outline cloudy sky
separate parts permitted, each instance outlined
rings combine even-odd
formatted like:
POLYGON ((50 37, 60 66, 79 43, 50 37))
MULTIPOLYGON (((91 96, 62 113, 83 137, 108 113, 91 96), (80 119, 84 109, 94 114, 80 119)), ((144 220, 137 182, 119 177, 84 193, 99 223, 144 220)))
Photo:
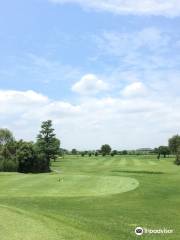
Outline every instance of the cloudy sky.
POLYGON ((108 143, 114 148, 121 149, 133 149, 141 147, 153 147, 166 144, 169 137, 179 132, 180 117, 180 0, 65 0, 16 0, 12 1, 7 0, 0 3, 0 127, 6 127, 13 131, 17 139, 22 138, 29 140, 34 140, 43 120, 52 119, 58 136, 62 142, 62 147, 68 148, 91 149, 99 148, 101 144, 108 143))

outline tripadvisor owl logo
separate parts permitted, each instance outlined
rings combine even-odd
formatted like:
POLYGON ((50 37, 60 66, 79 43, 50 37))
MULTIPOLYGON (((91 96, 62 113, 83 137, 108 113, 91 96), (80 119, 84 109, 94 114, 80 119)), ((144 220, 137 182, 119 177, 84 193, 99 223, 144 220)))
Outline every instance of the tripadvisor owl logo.
POLYGON ((139 236, 143 235, 144 231, 142 227, 137 227, 135 230, 135 234, 139 236))

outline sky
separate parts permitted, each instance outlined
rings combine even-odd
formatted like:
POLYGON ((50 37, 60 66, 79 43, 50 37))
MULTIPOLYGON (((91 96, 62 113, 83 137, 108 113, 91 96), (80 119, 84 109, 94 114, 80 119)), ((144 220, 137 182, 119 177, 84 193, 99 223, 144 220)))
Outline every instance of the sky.
POLYGON ((0 127, 10 129, 17 139, 35 140, 43 120, 52 119, 57 136, 61 139, 61 147, 69 149, 75 148, 80 149, 98 149, 102 144, 109 143, 113 149, 134 149, 144 147, 154 147, 168 144, 168 138, 179 133, 180 117, 180 0, 174 0, 47 0, 13 0, 0 1, 0 127))

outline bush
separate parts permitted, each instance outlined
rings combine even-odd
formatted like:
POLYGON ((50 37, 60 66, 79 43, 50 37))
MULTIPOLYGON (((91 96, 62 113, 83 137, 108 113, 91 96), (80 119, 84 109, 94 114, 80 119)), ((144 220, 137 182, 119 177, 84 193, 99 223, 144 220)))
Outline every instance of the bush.
POLYGON ((16 156, 19 164, 18 169, 19 172, 26 173, 37 173, 50 172, 49 163, 48 159, 46 158, 46 154, 44 153, 38 152, 34 144, 30 142, 31 143, 25 142, 21 142, 21 143, 18 150, 17 151, 16 156))

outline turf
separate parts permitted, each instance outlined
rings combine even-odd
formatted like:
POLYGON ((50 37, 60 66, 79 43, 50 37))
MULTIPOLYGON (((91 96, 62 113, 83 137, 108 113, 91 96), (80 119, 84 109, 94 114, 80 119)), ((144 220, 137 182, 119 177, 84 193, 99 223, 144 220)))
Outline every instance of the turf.
POLYGON ((180 180, 180 167, 175 166, 172 158, 157 160, 155 156, 133 156, 93 157, 67 156, 63 159, 59 159, 51 165, 55 172, 48 174, 36 174, 0 173, 0 226, 1 240, 37 240, 41 239, 64 240, 113 240, 154 239, 180 239, 180 190, 179 186, 180 180), (175 233, 164 235, 144 235, 138 238, 134 233, 135 226, 140 226, 153 229, 164 228, 173 229, 175 233))
POLYGON ((95 196, 113 194, 130 191, 136 188, 139 184, 137 180, 129 177, 105 176, 78 175, 69 175, 65 174, 58 176, 56 174, 52 174, 30 175, 31 174, 24 175, 20 174, 8 175, 5 174, 0 177, 1 183, 1 188, 0 192, 1 196, 7 196, 12 197, 15 195, 21 197, 36 197, 45 196, 57 197, 86 196, 95 196), (9 178, 7 182, 7 177, 9 178))

